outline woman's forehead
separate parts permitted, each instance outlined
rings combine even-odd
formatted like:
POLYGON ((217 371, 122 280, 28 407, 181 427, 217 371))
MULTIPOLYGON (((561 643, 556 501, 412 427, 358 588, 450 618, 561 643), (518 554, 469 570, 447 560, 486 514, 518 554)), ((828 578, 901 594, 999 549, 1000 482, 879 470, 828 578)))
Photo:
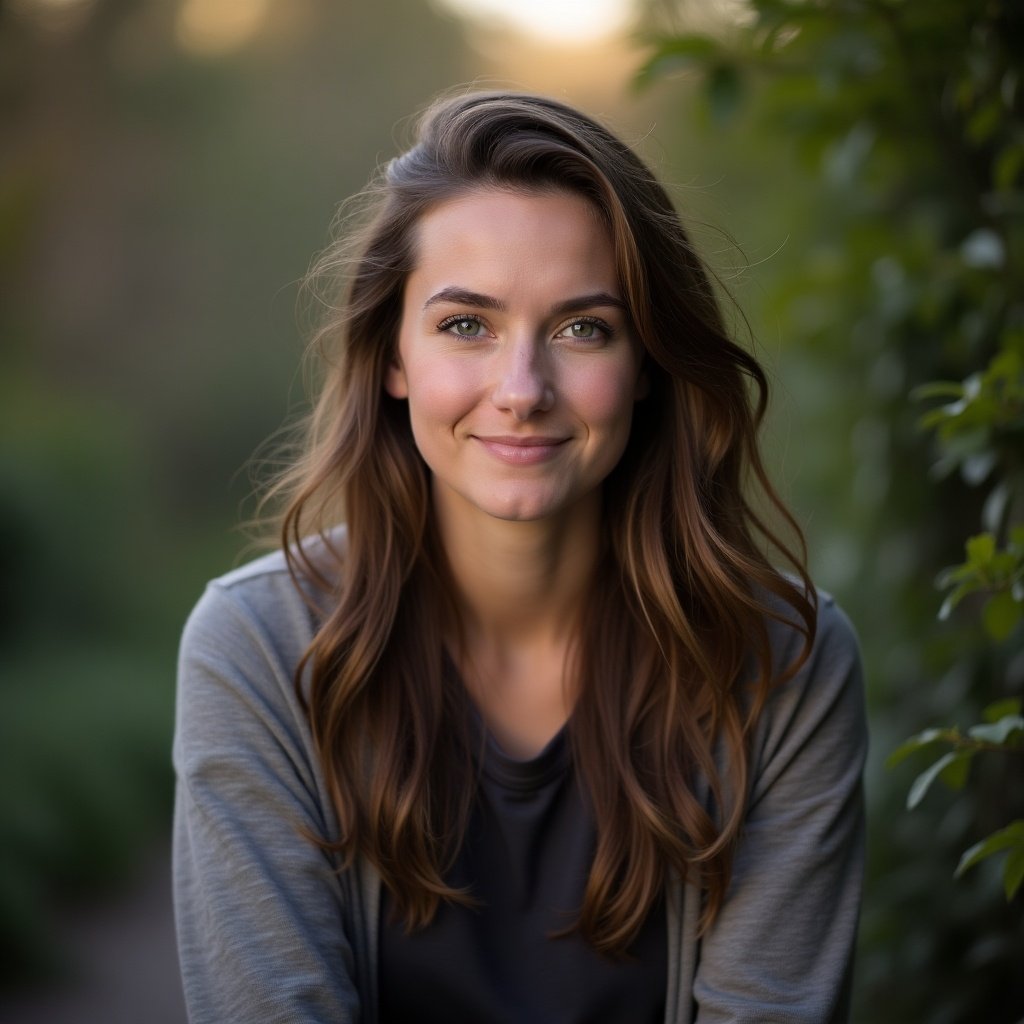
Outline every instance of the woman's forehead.
POLYGON ((601 292, 620 298, 614 251, 609 232, 589 201, 567 190, 538 193, 490 189, 464 195, 436 206, 424 215, 417 227, 414 268, 407 281, 407 291, 416 292, 420 302, 445 289, 461 289, 500 299, 526 289, 548 293, 577 292, 582 295, 601 292))

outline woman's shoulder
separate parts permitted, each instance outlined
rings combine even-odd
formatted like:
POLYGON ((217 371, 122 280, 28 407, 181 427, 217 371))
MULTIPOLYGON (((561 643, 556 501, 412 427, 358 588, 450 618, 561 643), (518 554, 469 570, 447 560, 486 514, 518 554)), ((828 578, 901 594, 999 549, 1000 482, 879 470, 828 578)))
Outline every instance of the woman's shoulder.
MULTIPOLYGON (((258 761, 272 746, 284 744, 295 763, 314 771, 305 713, 296 692, 296 672, 317 631, 329 598, 301 572, 304 559, 288 559, 281 550, 255 559, 210 581, 185 623, 178 657, 177 720, 174 754, 176 767, 183 778, 195 779, 213 765, 258 761)), ((314 565, 328 566, 326 545, 331 538, 316 538, 303 542, 301 553, 314 565)))
POLYGON ((793 663, 802 653, 806 653, 808 661, 836 658, 855 658, 859 656, 859 642, 854 625, 830 591, 815 586, 808 592, 801 580, 787 575, 786 579, 801 595, 805 596, 814 610, 814 627, 810 649, 805 651, 807 636, 805 621, 799 609, 787 599, 775 593, 762 593, 768 636, 778 671, 793 663))
POLYGON ((815 639, 812 652, 817 652, 818 657, 859 661, 860 653, 860 646, 855 627, 850 619, 831 593, 817 589, 817 621, 815 639))
POLYGON ((210 580, 186 622, 181 651, 186 652, 196 647, 215 648, 220 658, 235 658, 255 647, 293 663, 302 656, 315 634, 317 622, 327 611, 332 597, 345 538, 343 527, 308 538, 290 550, 290 559, 282 549, 271 552, 210 580))
POLYGON ((828 723, 835 735, 837 744, 862 757, 866 745, 865 692, 859 642, 854 626, 832 594, 817 588, 814 593, 817 611, 813 640, 808 649, 805 635, 797 626, 803 622, 789 605, 784 606, 778 619, 772 617, 768 625, 779 680, 770 693, 761 725, 762 740, 770 747, 774 743, 807 742, 828 723))

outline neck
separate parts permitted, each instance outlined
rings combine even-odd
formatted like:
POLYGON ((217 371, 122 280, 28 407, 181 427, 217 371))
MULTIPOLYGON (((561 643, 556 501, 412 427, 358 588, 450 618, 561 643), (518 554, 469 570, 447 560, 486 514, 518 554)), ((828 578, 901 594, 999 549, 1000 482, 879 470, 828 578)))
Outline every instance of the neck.
POLYGON ((500 520, 492 517, 451 515, 443 502, 435 502, 440 537, 453 578, 467 636, 473 646, 481 643, 492 648, 561 642, 571 638, 596 567, 600 544, 600 500, 597 494, 555 520, 521 522, 500 520))
POLYGON ((554 520, 514 522, 474 514, 435 495, 437 521, 462 613, 462 634, 453 650, 464 682, 492 734, 510 755, 533 757, 566 722, 575 701, 575 681, 567 676, 582 610, 599 555, 601 509, 599 495, 593 495, 554 520))

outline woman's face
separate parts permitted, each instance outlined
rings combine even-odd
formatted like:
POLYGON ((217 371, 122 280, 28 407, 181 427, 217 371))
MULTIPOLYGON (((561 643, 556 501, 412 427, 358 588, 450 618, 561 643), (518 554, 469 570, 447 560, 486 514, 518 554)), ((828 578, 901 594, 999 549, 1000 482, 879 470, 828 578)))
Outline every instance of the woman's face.
POLYGON ((407 399, 414 440, 433 477, 438 513, 454 517, 488 516, 506 520, 539 520, 567 515, 580 501, 598 501, 600 485, 620 459, 629 436, 633 407, 642 390, 639 347, 634 337, 618 283, 610 234, 589 202, 569 192, 518 193, 490 188, 433 207, 416 226, 416 265, 405 285, 397 355, 386 376, 386 391, 395 398, 407 399))

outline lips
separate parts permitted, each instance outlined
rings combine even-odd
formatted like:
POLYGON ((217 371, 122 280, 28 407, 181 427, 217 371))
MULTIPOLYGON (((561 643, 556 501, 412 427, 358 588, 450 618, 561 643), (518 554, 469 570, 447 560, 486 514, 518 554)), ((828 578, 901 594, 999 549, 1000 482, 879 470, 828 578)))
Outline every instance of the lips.
POLYGON ((514 465, 530 465, 543 462, 556 456, 569 438, 561 437, 506 435, 487 436, 473 435, 476 441, 492 456, 503 462, 514 465))

